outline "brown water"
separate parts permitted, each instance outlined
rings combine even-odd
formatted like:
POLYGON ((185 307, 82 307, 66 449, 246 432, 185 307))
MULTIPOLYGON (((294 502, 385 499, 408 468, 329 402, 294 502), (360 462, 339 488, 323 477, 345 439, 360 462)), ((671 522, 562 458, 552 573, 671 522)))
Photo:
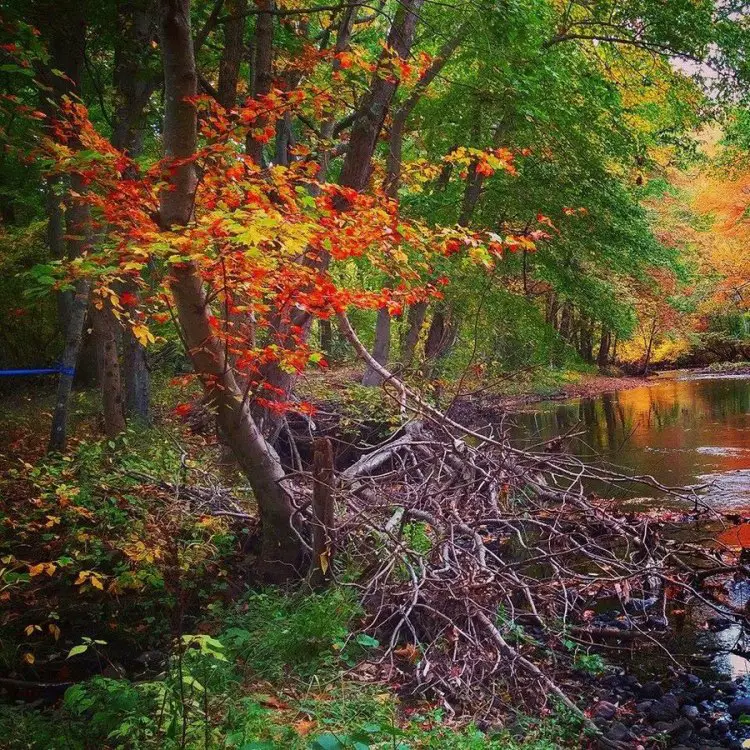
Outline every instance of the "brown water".
MULTIPOLYGON (((533 444, 570 433, 581 433, 567 442, 566 450, 594 462, 622 467, 627 473, 651 475, 663 484, 672 486, 707 485, 701 492, 702 499, 717 509, 750 508, 750 377, 681 375, 676 373, 639 388, 602 394, 596 397, 563 402, 547 402, 515 415, 515 438, 527 444, 533 444)), ((610 490, 607 494, 659 495, 658 491, 634 484, 618 491, 610 490)))
MULTIPOLYGON (((698 486, 701 500, 718 510, 750 509, 750 377, 715 376, 709 377, 673 373, 640 388, 602 394, 593 398, 539 404, 514 416, 514 438, 531 446, 572 432, 579 435, 566 441, 565 450, 591 462, 620 467, 628 474, 651 475, 665 486, 698 486)), ((737 623, 713 633, 702 625, 717 613, 695 601, 691 607, 689 623, 681 632, 659 636, 685 664, 696 658, 720 674, 730 677, 750 677, 750 634, 737 623)), ((637 497, 639 505, 691 504, 689 499, 664 498, 660 490, 634 483, 621 487, 589 487, 605 496, 637 497)), ((634 669, 658 675, 666 668, 658 651, 637 649, 626 658, 634 669)), ((750 600, 750 581, 727 581, 725 594, 735 606, 744 607, 750 600)), ((689 535, 694 531, 690 523, 680 532, 689 535)))

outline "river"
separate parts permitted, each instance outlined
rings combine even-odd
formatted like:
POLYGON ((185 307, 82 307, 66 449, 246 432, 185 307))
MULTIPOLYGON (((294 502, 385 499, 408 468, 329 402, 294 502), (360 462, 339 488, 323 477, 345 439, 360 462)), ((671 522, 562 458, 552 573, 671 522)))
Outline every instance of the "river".
MULTIPOLYGON (((577 433, 566 441, 565 450, 588 460, 623 467, 626 473, 651 475, 663 484, 673 486, 706 486, 701 492, 702 499, 717 510, 750 508, 750 376, 699 376, 682 373, 669 373, 644 386, 571 401, 541 403, 515 415, 513 432, 516 440, 530 446, 566 434, 577 433)), ((659 495, 658 491, 638 484, 616 490, 610 489, 607 494, 659 495)))
MULTIPOLYGON (((576 434, 565 441, 564 450, 590 462, 619 466, 627 474, 651 475, 664 485, 697 487, 700 499, 715 510, 746 516, 750 513, 750 376, 703 376, 677 372, 662 376, 641 387, 602 394, 596 397, 538 404, 514 415, 512 431, 515 440, 530 446, 565 435, 576 434)), ((691 623, 670 644, 670 649, 686 658, 707 658, 713 670, 730 677, 746 677, 750 686, 750 634, 735 622, 709 631, 701 624, 715 617, 717 613, 699 605, 692 610, 691 623)), ((610 497, 634 498, 633 510, 683 505, 690 510, 690 500, 667 497, 657 489, 635 483, 624 487, 588 488, 610 497)), ((750 601, 750 581, 727 582, 727 597, 737 606, 747 606, 750 601)), ((715 537, 725 526, 711 530, 711 524, 683 525, 682 534, 715 537)))

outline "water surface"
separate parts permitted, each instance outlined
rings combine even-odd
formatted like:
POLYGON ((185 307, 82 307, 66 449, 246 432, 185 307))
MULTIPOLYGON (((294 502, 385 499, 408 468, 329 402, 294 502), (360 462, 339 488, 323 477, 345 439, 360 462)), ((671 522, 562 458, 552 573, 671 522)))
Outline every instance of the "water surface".
MULTIPOLYGON (((566 402, 547 402, 515 415, 514 437, 529 446, 571 433, 582 433, 566 441, 566 450, 592 461, 619 465, 630 473, 651 475, 664 484, 672 486, 709 485, 702 493, 704 500, 717 509, 750 507, 750 377, 723 376, 701 377, 672 374, 644 386, 566 402)), ((610 495, 629 493, 642 496, 659 494, 640 485, 633 485, 619 491, 609 490, 610 495)))

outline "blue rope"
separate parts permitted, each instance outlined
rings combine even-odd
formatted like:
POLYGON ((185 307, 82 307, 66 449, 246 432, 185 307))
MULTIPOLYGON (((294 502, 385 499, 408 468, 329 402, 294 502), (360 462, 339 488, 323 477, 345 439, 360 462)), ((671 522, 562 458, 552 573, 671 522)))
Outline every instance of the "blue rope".
POLYGON ((13 370, 0 370, 0 377, 27 376, 46 375, 59 374, 71 377, 75 376, 75 368, 66 367, 59 365, 54 368, 25 369, 13 370))

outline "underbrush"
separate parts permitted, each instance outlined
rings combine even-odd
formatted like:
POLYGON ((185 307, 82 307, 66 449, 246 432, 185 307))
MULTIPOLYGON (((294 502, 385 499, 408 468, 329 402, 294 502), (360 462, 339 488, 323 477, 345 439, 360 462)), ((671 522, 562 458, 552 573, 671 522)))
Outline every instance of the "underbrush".
POLYGON ((420 702, 401 702, 394 689, 377 678, 377 662, 367 660, 377 641, 350 638, 350 626, 360 613, 350 590, 335 588, 321 595, 273 590, 253 593, 223 611, 214 610, 214 626, 224 628, 214 636, 193 633, 177 639, 158 674, 142 680, 96 676, 67 688, 60 705, 38 711, 23 705, 0 707, 0 734, 7 749, 82 750, 89 748, 241 748, 245 750, 367 750, 376 748, 470 750, 488 748, 508 750, 553 750, 578 737, 577 726, 565 718, 537 720, 519 716, 507 730, 451 722, 440 707, 420 702))
MULTIPOLYGON (((3 437, 0 446, 0 656, 0 747, 79 750, 90 748, 241 748, 245 750, 366 750, 370 748, 548 750, 565 745, 578 746, 579 728, 570 720, 514 718, 511 729, 480 728, 449 716, 439 706, 399 696, 398 675, 379 662, 379 641, 361 632, 363 615, 352 587, 337 587, 318 595, 306 590, 251 590, 248 572, 253 555, 251 522, 202 515, 158 484, 207 483, 221 475, 223 484, 238 484, 219 461, 214 436, 197 434, 179 414, 167 387, 156 394, 156 427, 132 429, 113 442, 96 436, 96 400, 78 393, 75 402, 76 435, 66 456, 44 456, 45 427, 31 401, 19 397, 12 410, 0 416, 3 437)), ((239 492, 239 500, 252 515, 253 499, 239 492)), ((354 404, 359 390, 353 387, 344 397, 354 404)))

